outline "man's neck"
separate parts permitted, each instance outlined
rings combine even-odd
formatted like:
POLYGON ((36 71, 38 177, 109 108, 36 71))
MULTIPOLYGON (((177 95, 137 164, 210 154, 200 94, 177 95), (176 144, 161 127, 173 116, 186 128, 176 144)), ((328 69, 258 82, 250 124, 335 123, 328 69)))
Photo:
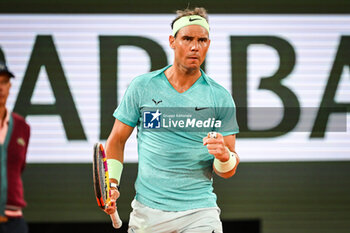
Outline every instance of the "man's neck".
POLYGON ((168 79, 170 83, 178 92, 182 93, 189 89, 200 77, 201 73, 200 69, 192 69, 194 70, 187 69, 176 64, 175 64, 165 71, 165 74, 168 79))

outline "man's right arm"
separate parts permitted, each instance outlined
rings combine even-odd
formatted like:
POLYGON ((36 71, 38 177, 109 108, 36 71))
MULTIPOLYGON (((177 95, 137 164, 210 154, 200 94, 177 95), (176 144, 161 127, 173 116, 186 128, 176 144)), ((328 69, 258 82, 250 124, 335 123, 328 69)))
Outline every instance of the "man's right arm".
POLYGON ((106 149, 107 159, 114 159, 118 160, 122 163, 123 163, 124 157, 124 150, 125 144, 127 140, 131 134, 134 128, 128 125, 123 123, 117 119, 116 118, 114 125, 106 143, 106 149))
MULTIPOLYGON (((124 150, 125 144, 127 140, 131 134, 134 128, 130 126, 123 123, 117 119, 116 118, 114 125, 110 134, 107 140, 105 149, 106 151, 107 159, 113 159, 117 160, 121 163, 123 163, 124 159, 124 150)), ((108 214, 114 213, 115 209, 115 204, 116 200, 119 196, 119 191, 117 190, 113 190, 112 188, 111 193, 111 201, 110 206, 104 211, 108 214)), ((119 184, 117 180, 113 179, 110 179, 110 182, 119 184)))

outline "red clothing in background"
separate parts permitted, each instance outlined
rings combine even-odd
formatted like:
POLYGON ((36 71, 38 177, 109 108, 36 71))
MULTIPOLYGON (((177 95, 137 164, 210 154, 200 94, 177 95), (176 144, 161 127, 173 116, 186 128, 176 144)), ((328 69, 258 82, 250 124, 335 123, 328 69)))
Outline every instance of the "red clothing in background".
POLYGON ((29 125, 25 122, 24 118, 15 113, 11 114, 13 125, 10 141, 7 148, 7 201, 6 208, 15 207, 25 207, 26 203, 24 199, 23 185, 21 175, 25 166, 26 162, 26 154, 28 146, 30 134, 30 129, 29 125))

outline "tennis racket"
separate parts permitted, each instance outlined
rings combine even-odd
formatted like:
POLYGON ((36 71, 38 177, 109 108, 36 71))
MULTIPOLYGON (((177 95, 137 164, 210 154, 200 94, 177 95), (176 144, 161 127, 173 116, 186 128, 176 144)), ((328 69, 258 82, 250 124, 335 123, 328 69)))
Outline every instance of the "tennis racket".
MULTIPOLYGON (((102 144, 98 143, 94 144, 93 161, 93 179, 95 195, 97 200, 98 205, 103 211, 107 208, 110 203, 110 197, 111 193, 110 188, 107 162, 107 158, 104 151, 102 144)), ((122 222, 118 214, 117 210, 112 214, 110 215, 114 228, 121 228, 122 222)))

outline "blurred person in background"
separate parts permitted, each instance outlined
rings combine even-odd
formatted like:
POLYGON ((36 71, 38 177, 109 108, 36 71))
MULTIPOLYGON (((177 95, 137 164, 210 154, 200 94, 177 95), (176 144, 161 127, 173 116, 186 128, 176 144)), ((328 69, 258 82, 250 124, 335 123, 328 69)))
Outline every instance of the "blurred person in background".
POLYGON ((28 233, 28 227, 23 217, 22 208, 26 206, 24 195, 23 185, 21 176, 26 164, 26 156, 30 134, 30 128, 23 117, 9 110, 6 106, 7 101, 11 87, 11 79, 15 77, 12 72, 10 72, 4 61, 0 61, 0 233, 28 233))

